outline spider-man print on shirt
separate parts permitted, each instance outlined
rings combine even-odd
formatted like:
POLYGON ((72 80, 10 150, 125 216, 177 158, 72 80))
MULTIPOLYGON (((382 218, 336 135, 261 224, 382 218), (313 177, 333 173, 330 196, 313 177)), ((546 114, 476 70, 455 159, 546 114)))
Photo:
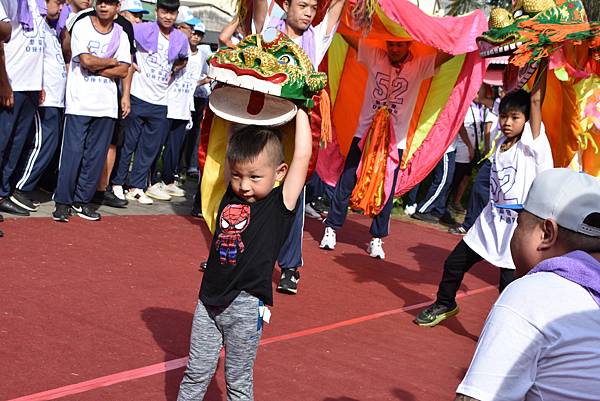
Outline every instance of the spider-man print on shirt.
POLYGON ((376 86, 373 90, 373 96, 374 102, 372 106, 375 111, 385 105, 389 107, 391 113, 397 114, 400 107, 403 103, 404 100, 403 95, 408 89, 408 81, 404 78, 398 76, 401 70, 402 69, 394 69, 395 73, 392 80, 390 74, 382 72, 377 72, 375 79, 376 86))
POLYGON ((218 236, 215 245, 216 249, 219 253, 220 265, 236 265, 238 252, 243 253, 245 248, 240 234, 248 227, 250 220, 250 205, 231 204, 224 207, 220 216, 219 221, 221 232, 218 236))

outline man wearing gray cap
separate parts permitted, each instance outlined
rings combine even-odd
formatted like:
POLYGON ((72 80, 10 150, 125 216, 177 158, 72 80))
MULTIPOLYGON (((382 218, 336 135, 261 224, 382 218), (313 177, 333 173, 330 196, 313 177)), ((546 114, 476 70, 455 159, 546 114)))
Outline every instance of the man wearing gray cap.
POLYGON ((510 245, 518 279, 507 287, 495 304, 487 319, 470 366, 457 391, 456 401, 473 400, 520 400, 537 401, 584 400, 600 400, 600 181, 590 175, 566 169, 550 169, 539 174, 533 182, 524 205, 510 208, 519 210, 518 225, 512 237, 510 245))

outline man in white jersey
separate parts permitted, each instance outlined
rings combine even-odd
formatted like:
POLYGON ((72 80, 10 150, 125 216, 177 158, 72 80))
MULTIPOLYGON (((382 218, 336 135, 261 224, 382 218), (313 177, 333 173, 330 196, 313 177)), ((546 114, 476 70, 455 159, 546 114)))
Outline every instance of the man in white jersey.
MULTIPOLYGON (((158 154, 151 171, 151 185, 145 193, 153 199, 167 201, 174 197, 184 197, 186 192, 177 185, 176 178, 181 152, 186 134, 186 129, 191 119, 191 111, 193 107, 193 94, 200 76, 198 66, 190 64, 191 56, 185 67, 174 74, 168 89, 168 107, 167 116, 169 124, 169 128, 164 134, 162 141, 164 145, 163 151, 158 154), (159 176, 158 165, 162 152, 162 170, 159 176)), ((177 27, 190 41, 193 28, 200 20, 192 15, 190 7, 182 6, 179 10, 177 21, 177 27)))
MULTIPOLYGON (((283 0, 283 9, 286 18, 270 17, 267 12, 268 5, 266 0, 255 2, 259 8, 254 10, 254 24, 257 31, 275 28, 283 32, 307 53, 316 71, 318 69, 332 41, 340 19, 345 2, 344 0, 335 0, 331 1, 323 19, 318 25, 312 26, 313 21, 316 16, 318 0, 283 0)), ((302 244, 304 221, 305 191, 303 191, 298 201, 298 210, 295 217, 294 224, 278 258, 278 263, 282 272, 276 291, 287 294, 296 294, 300 275, 297 269, 303 265, 302 254, 302 244)))
MULTIPOLYGON (((131 112, 124 121, 125 127, 125 140, 116 164, 116 169, 111 181, 114 193, 118 198, 123 198, 123 185, 127 183, 129 188, 126 199, 135 200, 143 204, 152 204, 153 200, 145 194, 148 183, 148 176, 153 162, 159 153, 164 133, 168 130, 167 109, 168 100, 167 91, 170 82, 176 72, 184 67, 188 57, 189 47, 186 36, 174 27, 178 12, 179 0, 158 0, 156 10, 157 18, 156 22, 138 24, 134 26, 138 71, 134 72, 130 93, 131 112), (130 161, 135 152, 135 155, 131 172, 129 172, 130 161)), ((125 91, 123 95, 124 99, 130 95, 125 91)))
POLYGON ((181 171, 185 172, 188 177, 197 179, 197 186, 193 201, 191 215, 197 217, 201 217, 201 182, 199 171, 198 151, 201 128, 205 110, 211 90, 211 79, 207 76, 208 72, 208 66, 207 59, 212 53, 209 45, 201 45, 205 32, 205 27, 203 23, 200 23, 195 26, 190 39, 191 55, 188 61, 188 68, 199 72, 199 79, 193 95, 192 128, 187 134, 180 163, 181 171))
POLYGON ((130 45, 127 37, 120 25, 113 23, 119 7, 119 0, 96 0, 96 14, 84 17, 74 25, 71 34, 71 49, 72 55, 67 82, 64 132, 57 186, 54 196, 56 207, 52 217, 57 221, 68 222, 71 209, 79 216, 88 220, 100 220, 101 215, 88 205, 94 195, 97 183, 102 171, 118 114, 117 89, 115 81, 126 77, 131 63, 130 45))
POLYGON ((21 158, 17 171, 16 188, 11 196, 13 202, 30 212, 37 211, 39 203, 31 200, 28 193, 35 190, 38 182, 55 155, 60 140, 63 120, 67 72, 61 47, 55 27, 65 0, 45 0, 47 11, 44 23, 41 27, 44 32, 45 47, 44 51, 43 87, 40 97, 40 103, 35 117, 36 121, 33 128, 32 142, 21 158))
POLYGON ((182 173, 191 178, 198 178, 199 174, 198 161, 198 151, 200 130, 205 108, 208 103, 208 98, 211 91, 210 83, 211 79, 207 77, 208 71, 208 67, 207 60, 212 53, 210 45, 201 43, 204 37, 206 29, 204 23, 200 22, 194 26, 190 38, 190 46, 191 52, 188 61, 188 68, 190 68, 190 63, 196 65, 195 70, 199 68, 200 74, 200 78, 197 84, 193 97, 192 120, 193 124, 192 128, 186 137, 180 165, 182 173))
MULTIPOLYGON (((347 214, 350 196, 357 181, 356 171, 363 153, 358 145, 361 140, 368 132, 379 108, 386 107, 390 110, 390 124, 395 135, 394 139, 398 150, 398 160, 402 160, 402 153, 405 148, 409 126, 422 81, 434 75, 435 69, 452 56, 441 52, 419 57, 414 56, 410 51, 411 41, 386 41, 386 50, 369 46, 353 37, 346 37, 347 43, 358 50, 358 60, 367 66, 368 78, 357 129, 347 155, 343 171, 337 183, 331 203, 330 211, 325 221, 326 229, 320 245, 321 249, 334 250, 336 243, 336 231, 342 227, 347 214)), ((385 255, 382 245, 382 238, 388 235, 390 216, 393 204, 393 196, 390 196, 384 207, 373 220, 370 230, 372 237, 367 251, 371 257, 384 259, 385 255)), ((394 172, 393 184, 391 188, 395 188, 399 167, 394 172)))
MULTIPOLYGON (((232 39, 236 32, 263 32, 268 29, 277 29, 284 33, 304 50, 309 57, 315 69, 319 67, 330 45, 338 26, 345 0, 332 0, 323 19, 317 26, 312 26, 318 7, 318 0, 283 0, 283 13, 279 12, 278 7, 272 0, 258 0, 253 2, 253 17, 250 27, 245 27, 236 19, 226 26, 219 36, 220 42, 230 45, 234 43, 232 39)), ((276 291, 287 294, 296 294, 300 275, 297 269, 303 265, 302 254, 302 244, 304 221, 305 190, 303 191, 298 202, 298 213, 296 213, 294 224, 279 255, 278 262, 282 272, 276 291)))
POLYGON ((5 12, 8 8, 15 17, 10 19, 11 27, 11 40, 4 46, 5 52, 5 60, 8 77, 13 94, 13 107, 0 106, 0 174, 0 211, 20 215, 29 215, 28 211, 14 203, 10 198, 13 191, 12 180, 24 147, 34 122, 34 118, 38 105, 40 92, 42 88, 42 80, 44 41, 42 27, 44 22, 36 0, 20 0, 4 4, 5 12))
POLYGON ((596 401, 600 399, 600 183, 595 177, 568 169, 550 169, 541 173, 534 179, 524 204, 514 209, 519 211, 517 227, 509 244, 518 279, 506 288, 494 305, 486 321, 470 366, 463 380, 458 387, 456 401, 561 401, 565 400, 596 401))

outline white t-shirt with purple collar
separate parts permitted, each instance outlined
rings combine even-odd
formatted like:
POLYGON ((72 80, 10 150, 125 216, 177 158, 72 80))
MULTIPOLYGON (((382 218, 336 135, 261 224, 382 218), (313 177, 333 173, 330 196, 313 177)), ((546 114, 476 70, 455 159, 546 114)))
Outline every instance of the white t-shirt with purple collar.
MULTIPOLYGON (((71 35, 71 43, 72 57, 67 81, 66 100, 66 114, 96 117, 103 117, 118 118, 117 88, 115 80, 93 74, 79 63, 79 56, 83 54, 89 54, 100 57, 106 52, 113 35, 118 31, 113 28, 109 33, 99 33, 93 25, 92 20, 89 16, 80 20, 73 28, 71 35)), ((118 49, 113 57, 121 63, 131 64, 131 58, 129 41, 126 34, 121 31, 118 49)))
POLYGON ((159 32, 157 52, 148 52, 140 46, 137 47, 136 58, 139 71, 134 72, 131 88, 131 95, 151 104, 167 106, 168 102, 168 95, 167 95, 173 63, 168 60, 169 39, 159 32))
MULTIPOLYGON (((314 47, 315 63, 314 68, 317 69, 325 56, 330 46, 338 26, 339 22, 335 25, 329 34, 327 34, 327 29, 329 22, 330 14, 328 11, 320 23, 312 28, 314 36, 314 47)), ((276 27, 280 20, 274 17, 272 20, 264 24, 263 33, 267 29, 276 27)), ((293 40, 297 45, 301 46, 302 38, 300 37, 293 40)))
POLYGON ((405 149, 408 130, 422 81, 434 75, 435 71, 435 55, 419 57, 414 57, 409 54, 408 59, 398 67, 394 67, 390 62, 386 51, 381 49, 367 46, 361 42, 359 46, 358 61, 366 65, 368 70, 368 78, 358 124, 355 137, 362 138, 368 131, 372 123, 377 110, 384 106, 388 107, 390 111, 398 149, 405 149))
POLYGON ((63 108, 65 104, 65 97, 67 77, 67 71, 63 56, 61 45, 57 36, 55 28, 50 27, 46 21, 43 26, 45 31, 44 65, 43 72, 43 87, 45 94, 45 100, 39 107, 56 107, 63 108))
POLYGON ((28 0, 28 5, 32 13, 33 19, 33 23, 32 30, 24 30, 16 15, 11 16, 9 13, 13 13, 16 9, 16 1, 14 0, 14 4, 10 8, 5 4, 4 10, 6 13, 4 20, 10 20, 12 28, 11 39, 4 47, 5 53, 5 64, 11 86, 13 91, 41 91, 42 87, 43 62, 44 42, 44 32, 43 25, 46 23, 39 13, 36 0, 28 0))

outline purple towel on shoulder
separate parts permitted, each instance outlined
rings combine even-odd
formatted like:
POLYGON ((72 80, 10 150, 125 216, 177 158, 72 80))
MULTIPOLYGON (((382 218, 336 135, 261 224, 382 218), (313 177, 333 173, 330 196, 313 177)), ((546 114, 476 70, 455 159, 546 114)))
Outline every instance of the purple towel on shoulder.
MULTIPOLYGON (((160 32, 159 25, 155 22, 150 22, 146 23, 134 24, 134 34, 135 40, 142 48, 148 52, 157 52, 158 48, 158 40, 160 32)), ((173 63, 175 60, 188 57, 187 37, 183 33, 176 29, 172 29, 169 36, 169 42, 168 57, 169 63, 173 63)))
MULTIPOLYGON (((27 0, 18 0, 18 6, 17 11, 19 22, 22 26, 24 30, 29 31, 34 30, 34 22, 32 10, 30 10, 29 5, 27 0)), ((45 0, 36 0, 37 5, 39 14, 43 16, 47 15, 47 6, 45 0)))
POLYGON ((113 23, 112 34, 111 39, 108 45, 107 49, 104 54, 100 55, 100 57, 105 58, 113 58, 119 48, 121 35, 123 33, 123 29, 120 24, 113 23))
MULTIPOLYGON (((314 30, 311 24, 301 37, 300 46, 308 56, 312 63, 315 69, 317 69, 319 65, 316 65, 316 51, 314 34, 314 30)), ((286 32, 286 22, 284 19, 280 19, 274 16, 270 22, 269 26, 277 29, 285 34, 286 32)))
POLYGON ((64 4, 56 24, 56 31, 59 38, 61 33, 64 28, 65 28, 67 20, 72 11, 72 10, 69 4, 64 4))
POLYGON ((548 259, 543 261, 531 270, 528 274, 533 274, 539 272, 552 272, 587 289, 590 294, 596 303, 600 306, 600 262, 587 253, 582 251, 573 251, 562 256, 548 259))

